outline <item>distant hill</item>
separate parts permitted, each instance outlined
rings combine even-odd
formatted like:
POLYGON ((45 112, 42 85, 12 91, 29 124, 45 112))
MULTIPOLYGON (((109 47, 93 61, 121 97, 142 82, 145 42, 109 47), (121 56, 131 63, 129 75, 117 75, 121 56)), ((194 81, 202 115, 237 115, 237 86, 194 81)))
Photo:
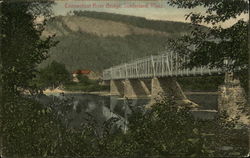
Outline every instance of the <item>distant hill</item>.
POLYGON ((102 12, 84 11, 74 11, 74 15, 81 17, 86 17, 104 20, 108 20, 116 22, 120 22, 125 24, 134 26, 142 28, 152 29, 152 30, 170 33, 185 33, 190 30, 191 25, 187 23, 179 22, 168 21, 154 20, 150 20, 143 17, 129 16, 128 15, 114 14, 102 12))
POLYGON ((120 36, 122 37, 133 34, 139 34, 164 35, 168 35, 168 33, 155 30, 152 29, 142 28, 132 25, 116 21, 98 19, 81 16, 58 16, 60 17, 56 17, 54 21, 50 22, 47 29, 45 30, 44 35, 49 35, 55 33, 57 33, 58 36, 67 35, 73 32, 84 32, 98 35, 99 36, 120 36))
POLYGON ((190 32, 191 28, 190 24, 178 22, 164 21, 148 20, 144 18, 117 14, 95 12, 83 11, 75 11, 74 15, 60 16, 55 17, 53 20, 49 21, 46 29, 43 34, 45 36, 53 34, 57 34, 56 39, 61 42, 56 47, 51 50, 49 59, 42 63, 42 67, 54 60, 65 64, 67 68, 71 71, 78 69, 90 69, 96 71, 101 71, 104 69, 117 64, 153 54, 157 54, 164 50, 168 39, 179 37, 190 32))

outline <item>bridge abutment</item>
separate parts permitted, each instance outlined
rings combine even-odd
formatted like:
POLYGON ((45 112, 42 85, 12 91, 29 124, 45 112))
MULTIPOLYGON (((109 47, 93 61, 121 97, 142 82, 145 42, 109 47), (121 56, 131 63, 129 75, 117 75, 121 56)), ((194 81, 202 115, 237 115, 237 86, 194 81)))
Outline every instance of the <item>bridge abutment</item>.
POLYGON ((115 80, 111 80, 110 83, 110 94, 112 95, 129 98, 129 99, 138 98, 143 98, 151 96, 150 106, 157 102, 158 101, 163 100, 165 96, 173 97, 173 98, 177 104, 190 106, 191 107, 198 107, 198 105, 187 99, 186 95, 184 93, 175 78, 169 77, 165 78, 154 78, 150 80, 151 79, 135 79, 115 80))
POLYGON ((110 93, 111 95, 124 96, 124 84, 122 80, 111 80, 110 83, 110 93))
POLYGON ((110 85, 110 81, 106 80, 107 81, 103 81, 98 84, 105 86, 109 86, 110 85))
POLYGON ((173 97, 173 98, 177 104, 184 105, 188 105, 191 107, 198 107, 198 105, 189 100, 184 93, 181 88, 178 82, 177 82, 175 78, 170 78, 153 78, 152 81, 151 101, 151 105, 155 103, 160 100, 165 99, 163 98, 167 96, 169 97, 173 97))
POLYGON ((151 94, 151 80, 149 79, 139 79, 140 83, 144 93, 143 95, 150 96, 151 94))
POLYGON ((247 117, 246 113, 243 112, 247 103, 246 97, 245 90, 241 87, 239 79, 236 77, 235 77, 233 73, 227 73, 226 72, 225 77, 224 85, 219 86, 218 106, 218 110, 221 112, 224 111, 229 115, 229 119, 234 119, 232 118, 240 117, 240 119, 239 121, 246 124, 250 123, 248 118, 247 117))
POLYGON ((176 80, 172 78, 153 78, 152 81, 152 85, 151 83, 152 89, 151 87, 152 91, 151 94, 152 98, 152 102, 155 102, 156 100, 160 100, 165 96, 171 96, 178 100, 186 99, 186 98, 185 94, 184 94, 176 80))

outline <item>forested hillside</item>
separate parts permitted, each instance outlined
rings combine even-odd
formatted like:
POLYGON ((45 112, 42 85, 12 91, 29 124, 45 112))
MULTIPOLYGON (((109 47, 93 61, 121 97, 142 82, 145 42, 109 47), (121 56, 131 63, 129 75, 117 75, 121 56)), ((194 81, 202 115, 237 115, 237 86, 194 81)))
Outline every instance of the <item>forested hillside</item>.
POLYGON ((84 11, 85 12, 74 12, 74 15, 60 16, 54 18, 53 20, 49 21, 46 29, 43 34, 45 36, 52 34, 56 34, 56 38, 60 43, 50 51, 50 58, 41 65, 42 67, 54 60, 65 64, 67 69, 71 71, 78 69, 90 69, 96 71, 101 71, 105 68, 128 61, 153 54, 157 54, 161 52, 165 49, 166 43, 169 38, 175 38, 181 35, 188 33, 190 29, 190 25, 186 23, 163 21, 148 20, 144 18, 107 13, 89 12, 84 11))

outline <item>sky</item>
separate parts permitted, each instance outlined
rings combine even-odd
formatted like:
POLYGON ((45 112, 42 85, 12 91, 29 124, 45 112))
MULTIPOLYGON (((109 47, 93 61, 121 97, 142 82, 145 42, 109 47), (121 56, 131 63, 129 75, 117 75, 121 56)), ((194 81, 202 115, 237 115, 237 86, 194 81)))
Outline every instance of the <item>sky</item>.
MULTIPOLYGON (((161 20, 175 21, 186 22, 190 22, 185 19, 185 15, 191 12, 199 12, 204 13, 205 9, 201 7, 198 7, 194 9, 182 9, 170 6, 167 4, 167 0, 56 0, 56 3, 53 8, 55 15, 65 15, 69 12, 75 10, 83 10, 103 12, 107 12, 121 14, 137 16, 144 17, 148 19, 161 20)), ((233 19, 221 24, 224 28, 232 25, 236 22, 233 19)), ((242 15, 238 18, 248 19, 248 15, 242 15)))

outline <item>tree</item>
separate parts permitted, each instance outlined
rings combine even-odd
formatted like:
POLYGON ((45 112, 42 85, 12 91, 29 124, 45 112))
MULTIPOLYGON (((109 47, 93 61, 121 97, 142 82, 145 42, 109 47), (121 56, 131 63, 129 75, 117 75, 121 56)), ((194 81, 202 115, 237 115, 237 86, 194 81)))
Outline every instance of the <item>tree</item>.
POLYGON ((37 82, 34 83, 36 83, 42 88, 52 87, 54 88, 62 84, 68 83, 70 80, 71 79, 70 74, 65 67, 65 65, 57 62, 55 61, 51 61, 53 62, 46 67, 40 70, 40 72, 37 79, 37 82))
POLYGON ((0 21, 1 29, 0 27, 2 39, 1 42, 2 67, 1 72, 3 75, 3 90, 7 93, 12 93, 18 94, 21 90, 29 88, 29 81, 34 77, 36 70, 36 66, 48 57, 48 52, 51 47, 55 46, 57 42, 53 40, 53 36, 50 36, 44 39, 41 39, 41 35, 44 29, 46 22, 51 16, 51 11, 50 6, 54 3, 50 0, 40 1, 31 1, 25 0, 21 1, 11 0, 3 0, 1 4, 1 17, 0 21), (44 18, 44 21, 38 22, 38 18, 44 18))
POLYGON ((52 36, 41 39, 41 35, 43 31, 47 19, 51 17, 51 11, 50 6, 54 3, 49 0, 37 1, 21 0, 23 1, 9 0, 2 0, 0 4, 1 10, 0 16, 1 58, 1 62, 2 66, 0 70, 2 91, 1 102, 0 136, 2 140, 1 143, 2 157, 7 155, 11 157, 16 156, 20 157, 37 155, 40 156, 45 156, 48 154, 53 153, 58 133, 53 133, 56 126, 58 128, 57 120, 54 114, 51 114, 50 109, 48 109, 36 101, 27 98, 27 96, 22 96, 22 92, 26 89, 30 87, 30 81, 34 78, 36 71, 36 66, 48 57, 48 50, 58 42, 54 41, 52 36), (41 22, 37 21, 38 17, 46 19, 41 22))
POLYGON ((211 67, 223 68, 227 71, 237 72, 243 86, 247 91, 248 86, 247 85, 248 81, 247 77, 248 65, 248 33, 249 19, 247 22, 242 19, 239 19, 241 14, 248 14, 249 10, 249 0, 170 0, 169 3, 172 6, 180 8, 185 8, 192 9, 198 7, 203 7, 205 11, 205 14, 192 12, 186 15, 186 19, 190 19, 195 28, 190 35, 186 35, 179 39, 175 41, 171 41, 169 46, 175 51, 184 56, 188 56, 190 60, 183 64, 191 68, 197 66, 209 65, 211 67), (234 19, 236 23, 226 28, 224 28, 219 24, 234 19), (205 23, 205 24, 209 24, 212 26, 205 29, 200 25, 205 23), (225 59, 229 61, 229 64, 224 62, 225 59))
POLYGON ((88 77, 88 76, 80 74, 79 75, 78 73, 77 78, 79 81, 81 83, 85 85, 87 85, 91 84, 91 82, 89 78, 88 77))
POLYGON ((46 156, 56 154, 59 145, 60 139, 60 132, 63 128, 60 124, 60 120, 52 107, 46 107, 33 99, 26 98, 17 96, 7 98, 4 106, 4 110, 2 113, 5 117, 4 123, 1 129, 1 133, 3 137, 4 142, 3 147, 3 156, 16 157, 46 156), (9 117, 13 115, 15 117, 9 117))

